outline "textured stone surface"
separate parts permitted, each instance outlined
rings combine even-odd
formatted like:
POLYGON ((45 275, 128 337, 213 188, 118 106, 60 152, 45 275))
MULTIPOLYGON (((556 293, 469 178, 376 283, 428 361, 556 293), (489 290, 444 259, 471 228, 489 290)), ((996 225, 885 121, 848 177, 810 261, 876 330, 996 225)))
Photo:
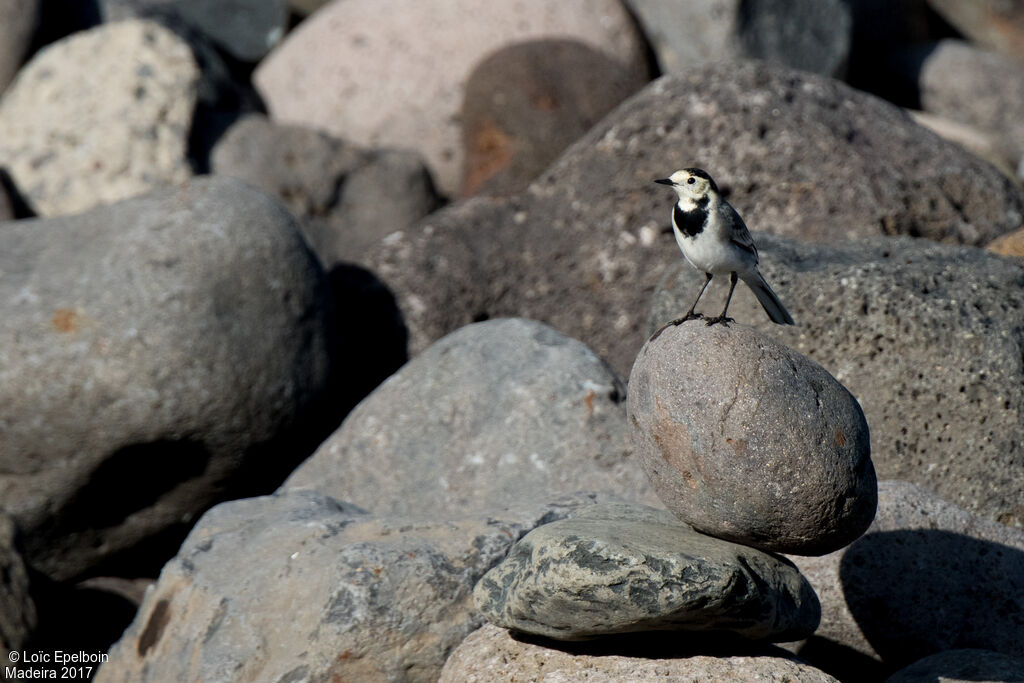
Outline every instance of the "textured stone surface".
POLYGON ((213 508, 198 523, 176 557, 165 567, 155 588, 147 594, 136 619, 100 670, 96 681, 270 680, 435 681, 447 654, 480 623, 472 612, 471 589, 480 576, 502 557, 515 539, 541 522, 562 517, 586 498, 519 511, 492 511, 490 518, 444 523, 406 519, 375 519, 315 492, 290 492, 274 496, 234 501, 213 508))
POLYGON ((612 502, 587 508, 569 519, 542 525, 518 541, 503 562, 487 573, 473 591, 479 614, 494 624, 517 631, 562 640, 578 640, 609 634, 667 630, 729 632, 754 640, 786 641, 798 633, 809 635, 817 626, 820 615, 817 599, 809 585, 790 564, 762 552, 699 534, 664 510, 612 502))
POLYGON ((669 680, 675 683, 704 683, 708 681, 775 683, 834 683, 838 680, 792 658, 785 651, 769 648, 751 654, 749 649, 711 654, 687 648, 688 640, 673 642, 659 653, 645 650, 639 653, 609 653, 604 643, 597 649, 580 651, 553 648, 543 644, 514 639, 506 630, 490 625, 485 625, 465 639, 447 660, 438 683, 486 683, 494 681, 543 681, 547 683, 583 682, 588 683, 643 683, 669 680))
POLYGON ((8 666, 10 661, 8 657, 8 652, 21 650, 36 624, 36 610, 29 592, 29 580, 25 565, 18 551, 15 528, 11 519, 0 512, 0 666, 8 666))
POLYGON ((191 174, 185 151, 196 100, 199 71, 189 46, 166 29, 146 21, 131 21, 100 26, 71 36, 43 49, 25 66, 0 100, 0 157, 23 195, 40 215, 74 214, 99 204, 120 200, 159 186, 183 182, 191 174))
MULTIPOLYGON (((910 480, 934 490, 948 500, 987 517, 1018 526, 1024 524, 1024 503, 1021 496, 1021 472, 1024 444, 1019 437, 1024 411, 1024 331, 1019 324, 1024 311, 1024 264, 977 249, 882 237, 868 243, 828 246, 808 244, 755 234, 761 257, 761 268, 800 326, 785 329, 770 323, 751 294, 739 286, 729 313, 820 363, 859 399, 872 432, 872 456, 879 478, 910 480)), ((686 311, 705 278, 687 264, 680 264, 654 298, 650 330, 686 311)), ((726 293, 712 285, 707 305, 719 305, 726 293)))
POLYGON ((211 155, 211 172, 245 180, 282 200, 300 221, 306 236, 323 263, 329 268, 341 261, 357 261, 365 250, 391 232, 405 228, 434 209, 438 202, 430 177, 421 159, 413 152, 397 150, 364 150, 326 134, 299 126, 278 125, 261 115, 248 115, 232 125, 215 146, 211 155))
POLYGON ((975 126, 996 136, 1012 158, 1014 167, 1021 165, 1024 154, 1024 54, 1020 60, 978 48, 962 41, 946 40, 937 43, 913 48, 902 53, 896 63, 901 65, 918 90, 921 106, 924 110, 975 126))
POLYGON ((978 517, 944 501, 929 491, 906 482, 884 481, 879 484, 879 505, 874 524, 863 537, 847 548, 820 558, 791 558, 810 581, 822 602, 822 621, 813 639, 798 652, 800 656, 827 669, 828 661, 817 662, 810 652, 814 640, 831 641, 883 662, 892 671, 930 654, 966 647, 983 648, 1020 658, 1024 655, 1024 562, 1024 532, 978 517))
POLYGON ((504 200, 469 200, 432 214, 428 219, 379 245, 367 256, 367 264, 395 293, 409 329, 411 353, 417 353, 442 335, 482 317, 520 316, 540 320, 587 344, 625 375, 644 341, 643 328, 651 294, 667 268, 683 261, 669 231, 672 197, 650 180, 672 170, 700 164, 717 179, 750 228, 830 242, 893 232, 981 244, 1021 225, 1024 195, 996 170, 918 126, 900 109, 831 80, 755 63, 696 68, 687 76, 661 78, 618 108, 564 154, 526 193, 504 200))
POLYGON ((280 41, 288 26, 288 0, 219 0, 215 3, 204 0, 99 0, 100 11, 105 21, 111 22, 137 18, 151 19, 166 24, 172 28, 182 24, 206 36, 236 59, 247 62, 256 62, 280 41))
POLYGON ((707 62, 755 58, 825 75, 838 75, 844 70, 850 44, 851 10, 848 4, 838 0, 761 0, 757 2, 744 2, 740 0, 688 0, 684 2, 666 2, 662 0, 628 0, 628 4, 638 18, 653 48, 663 73, 678 73, 707 62))
POLYGON ((270 487, 311 450, 317 431, 316 417, 333 368, 333 307, 326 277, 282 205, 234 179, 201 178, 174 191, 160 191, 75 216, 9 223, 0 234, 0 405, 0 501, 25 532, 26 558, 55 578, 65 578, 196 513, 229 491, 235 476, 270 487))
POLYGON ((628 446, 623 385, 605 363, 580 343, 534 321, 514 319, 482 322, 462 329, 441 340, 382 384, 350 414, 341 427, 285 482, 285 488, 312 488, 380 514, 429 515, 433 518, 525 500, 545 499, 553 494, 583 490, 606 491, 643 502, 656 500, 628 446))
POLYGON ((462 160, 459 112, 466 78, 482 58, 515 42, 551 37, 579 40, 642 74, 646 69, 643 41, 619 0, 565 0, 555 3, 539 0, 495 4, 484 0, 404 0, 383 4, 373 0, 335 0, 297 27, 277 50, 260 64, 253 77, 274 119, 324 129, 366 147, 399 147, 416 149, 424 155, 443 194, 451 195, 458 189, 462 160))
POLYGON ((988 245, 987 249, 1000 255, 1024 259, 1024 226, 1021 229, 1005 235, 998 238, 988 245))
POLYGON ((1011 56, 1024 60, 1024 3, 1020 0, 1006 0, 975 2, 963 2, 959 0, 927 0, 930 6, 952 24, 955 28, 973 41, 1011 56))
POLYGON ((609 111, 646 83, 646 79, 600 51, 579 42, 564 40, 544 40, 519 43, 493 53, 476 67, 467 80, 461 115, 465 157, 461 194, 511 195, 525 189, 566 147, 584 134, 609 111))
POLYGON ((791 349, 744 325, 708 326, 697 320, 666 328, 642 348, 629 379, 628 403, 634 448, 662 502, 680 518, 703 533, 769 551, 821 555, 850 543, 870 525, 877 497, 868 426, 855 398, 821 367, 791 349))
POLYGON ((937 654, 924 658, 901 670, 886 680, 886 683, 1003 683, 1017 681, 1024 681, 1024 660, 985 650, 973 649, 959 649, 937 654))
POLYGON ((40 0, 0 0, 0 95, 12 80, 20 67, 30 45, 39 17, 40 0))

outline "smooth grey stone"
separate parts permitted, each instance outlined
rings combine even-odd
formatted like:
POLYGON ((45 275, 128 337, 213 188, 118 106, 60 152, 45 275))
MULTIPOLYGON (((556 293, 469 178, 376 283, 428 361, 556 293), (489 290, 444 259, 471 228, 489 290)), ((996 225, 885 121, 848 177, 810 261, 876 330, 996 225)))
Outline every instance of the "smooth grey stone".
POLYGON ((576 507, 593 502, 584 495, 538 506, 491 510, 487 515, 445 523, 422 518, 373 518, 353 506, 315 492, 291 491, 272 496, 232 501, 211 509, 197 524, 174 559, 165 566, 155 587, 148 591, 137 616, 100 669, 95 681, 275 681, 326 680, 435 682, 448 653, 481 623, 472 608, 471 588, 483 573, 503 557, 514 540, 540 523, 563 517, 576 507))
MULTIPOLYGON (((729 314, 821 364, 856 396, 871 427, 872 457, 879 478, 911 480, 978 514, 1018 527, 1024 524, 1021 460, 1024 450, 1020 427, 1024 408, 1024 370, 1019 349, 1024 348, 1024 329, 1020 324, 1024 303, 1024 263, 978 249, 934 244, 926 240, 884 238, 853 244, 817 245, 757 233, 762 270, 799 325, 787 328, 770 323, 751 293, 739 284, 729 314)), ((649 332, 686 311, 706 278, 687 264, 680 263, 654 295, 649 332)), ((702 310, 716 315, 726 293, 713 284, 702 300, 702 310)))
POLYGON ((740 324, 708 326, 701 319, 663 328, 642 348, 629 379, 628 403, 634 448, 662 502, 682 520, 705 534, 769 551, 821 555, 851 543, 869 526, 876 506, 876 479, 872 464, 869 427, 855 397, 819 365, 762 333, 740 324))
POLYGON ((545 500, 554 495, 581 490, 599 491, 642 502, 657 502, 639 465, 631 455, 626 424, 624 386, 606 364, 583 345, 540 323, 523 319, 490 320, 465 327, 439 341, 392 376, 355 408, 338 430, 286 481, 283 487, 315 489, 378 513, 449 518, 496 505, 545 500))
POLYGON ((810 635, 818 625, 820 610, 814 591, 791 563, 760 551, 705 536, 674 518, 670 513, 642 506, 611 503, 585 508, 570 519, 543 525, 527 534, 513 546, 505 560, 485 575, 473 592, 477 610, 491 623, 517 631, 563 640, 579 640, 601 635, 659 630, 731 632, 750 639, 784 641, 799 633, 810 635))
POLYGON ((201 177, 176 189, 162 190, 73 216, 12 222, 0 229, 0 493, 2 504, 24 530, 26 558, 38 569, 57 580, 70 578, 155 534, 177 527, 238 487, 273 486, 311 451, 323 432, 336 359, 334 305, 326 275, 303 240, 292 217, 278 202, 234 178, 201 177))

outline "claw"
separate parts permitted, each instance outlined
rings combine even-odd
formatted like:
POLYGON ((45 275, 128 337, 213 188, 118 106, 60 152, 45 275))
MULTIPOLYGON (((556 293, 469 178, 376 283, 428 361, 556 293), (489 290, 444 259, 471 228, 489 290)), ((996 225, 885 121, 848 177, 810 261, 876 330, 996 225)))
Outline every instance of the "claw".
POLYGON ((726 327, 728 327, 728 323, 735 322, 734 319, 728 317, 722 316, 717 316, 706 320, 706 325, 711 326, 715 324, 721 324, 726 327))

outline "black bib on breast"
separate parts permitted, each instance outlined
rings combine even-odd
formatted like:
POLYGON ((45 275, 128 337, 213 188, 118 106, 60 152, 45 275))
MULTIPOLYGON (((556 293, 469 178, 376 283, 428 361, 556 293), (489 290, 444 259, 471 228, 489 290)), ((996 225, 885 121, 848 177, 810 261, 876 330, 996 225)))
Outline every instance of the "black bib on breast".
POLYGON ((708 215, 707 209, 708 201, 707 197, 703 197, 697 204, 697 208, 689 211, 683 211, 679 206, 677 202, 674 206, 673 213, 673 221, 676 227, 685 235, 692 237, 703 231, 708 215))

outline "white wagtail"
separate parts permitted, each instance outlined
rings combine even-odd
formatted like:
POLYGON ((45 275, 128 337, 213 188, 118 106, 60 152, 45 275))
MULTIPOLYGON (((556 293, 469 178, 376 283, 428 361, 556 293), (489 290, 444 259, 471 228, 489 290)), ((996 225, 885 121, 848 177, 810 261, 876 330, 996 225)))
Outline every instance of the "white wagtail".
POLYGON ((776 295, 758 271, 758 253, 747 228, 738 213, 720 194, 717 185, 708 173, 698 168, 690 168, 677 171, 668 178, 653 181, 671 186, 679 196, 672 213, 673 230, 678 245, 687 261, 706 275, 706 280, 691 308, 684 316, 672 321, 670 325, 677 325, 690 319, 703 318, 703 314, 695 313, 695 307, 714 275, 730 273, 730 290, 721 316, 706 319, 706 325, 733 322, 726 314, 738 278, 742 279, 751 289, 773 323, 793 325, 794 321, 776 295))

